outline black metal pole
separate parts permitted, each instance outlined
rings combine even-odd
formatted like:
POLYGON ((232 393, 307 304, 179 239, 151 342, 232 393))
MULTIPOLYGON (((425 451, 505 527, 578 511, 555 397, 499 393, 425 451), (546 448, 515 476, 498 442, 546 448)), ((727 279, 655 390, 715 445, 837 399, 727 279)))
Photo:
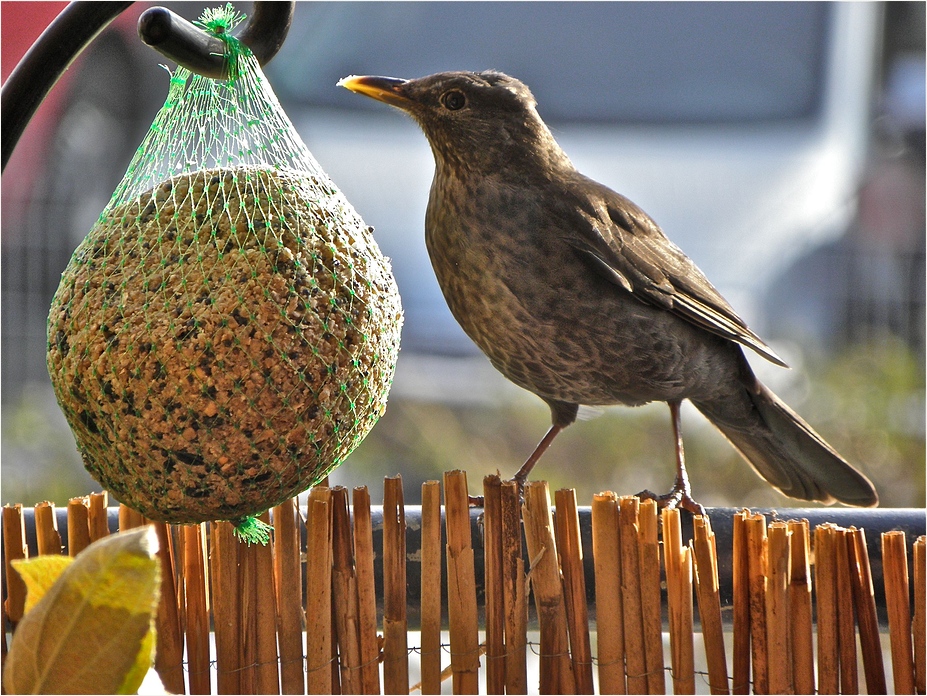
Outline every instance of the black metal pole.
POLYGON ((129 2, 71 2, 54 20, 41 35, 10 74, 0 93, 0 107, 2 111, 2 168, 5 169, 10 156, 26 126, 45 97, 61 76, 79 54, 112 20, 133 3, 129 2))

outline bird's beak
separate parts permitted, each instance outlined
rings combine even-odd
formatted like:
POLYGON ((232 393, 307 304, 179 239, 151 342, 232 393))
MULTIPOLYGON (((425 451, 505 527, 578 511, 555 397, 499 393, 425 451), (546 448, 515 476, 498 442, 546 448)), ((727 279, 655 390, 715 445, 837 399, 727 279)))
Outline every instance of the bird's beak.
POLYGON ((349 90, 397 107, 406 110, 412 102, 404 92, 404 87, 409 81, 397 78, 377 76, 350 76, 340 80, 337 84, 349 90))

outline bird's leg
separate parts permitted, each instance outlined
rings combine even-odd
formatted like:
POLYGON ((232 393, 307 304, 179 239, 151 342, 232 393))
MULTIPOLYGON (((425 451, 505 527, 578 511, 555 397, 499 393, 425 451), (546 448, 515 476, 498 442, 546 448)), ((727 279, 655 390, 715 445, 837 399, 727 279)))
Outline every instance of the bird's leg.
POLYGON ((649 491, 642 491, 638 497, 655 499, 661 508, 682 508, 694 514, 705 515, 705 509, 691 497, 691 489, 685 464, 684 448, 681 432, 680 401, 669 401, 668 405, 670 409, 675 444, 676 464, 676 475, 674 484, 669 493, 661 496, 656 495, 649 491))
MULTIPOLYGON (((550 446, 554 439, 565 426, 554 424, 551 427, 532 453, 511 480, 516 482, 518 489, 519 497, 522 498, 523 488, 528 476, 536 463, 550 446)), ((482 507, 484 503, 483 496, 469 496, 469 503, 470 507, 482 507)))
POLYGON ((535 449, 512 479, 517 483, 520 496, 524 485, 532 469, 543 454, 550 446, 556 436, 563 430, 564 426, 556 424, 553 424, 544 437, 538 444, 535 449))

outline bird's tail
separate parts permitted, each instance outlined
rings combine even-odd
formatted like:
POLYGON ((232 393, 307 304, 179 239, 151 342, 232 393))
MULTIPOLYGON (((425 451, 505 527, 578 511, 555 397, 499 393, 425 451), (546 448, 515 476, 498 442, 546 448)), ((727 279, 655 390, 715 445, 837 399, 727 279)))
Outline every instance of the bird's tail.
POLYGON ((757 380, 746 365, 744 388, 752 408, 731 410, 718 402, 696 402, 695 406, 718 428, 764 479, 790 497, 805 500, 831 503, 838 501, 848 505, 869 507, 878 505, 878 496, 871 482, 845 460, 799 416, 766 387, 757 380))

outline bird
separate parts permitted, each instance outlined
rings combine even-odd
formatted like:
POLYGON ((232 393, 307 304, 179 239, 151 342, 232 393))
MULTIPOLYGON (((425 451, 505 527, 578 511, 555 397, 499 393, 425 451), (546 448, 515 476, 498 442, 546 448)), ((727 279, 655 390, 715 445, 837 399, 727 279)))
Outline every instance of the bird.
POLYGON ((501 71, 447 71, 414 79, 351 75, 337 85, 399 109, 418 123, 433 151, 435 170, 425 214, 425 242, 436 277, 452 315, 498 371, 515 384, 539 396, 551 409, 551 427, 512 479, 521 486, 558 434, 576 420, 579 406, 638 405, 663 401, 669 406, 675 443, 675 480, 668 494, 639 493, 665 507, 705 512, 692 495, 681 434, 680 403, 687 399, 715 426, 767 482, 790 498, 867 507, 879 504, 875 486, 756 377, 744 353, 744 347, 782 368, 787 365, 739 316, 697 267, 644 210, 621 194, 578 172, 540 116, 530 87, 501 71))

